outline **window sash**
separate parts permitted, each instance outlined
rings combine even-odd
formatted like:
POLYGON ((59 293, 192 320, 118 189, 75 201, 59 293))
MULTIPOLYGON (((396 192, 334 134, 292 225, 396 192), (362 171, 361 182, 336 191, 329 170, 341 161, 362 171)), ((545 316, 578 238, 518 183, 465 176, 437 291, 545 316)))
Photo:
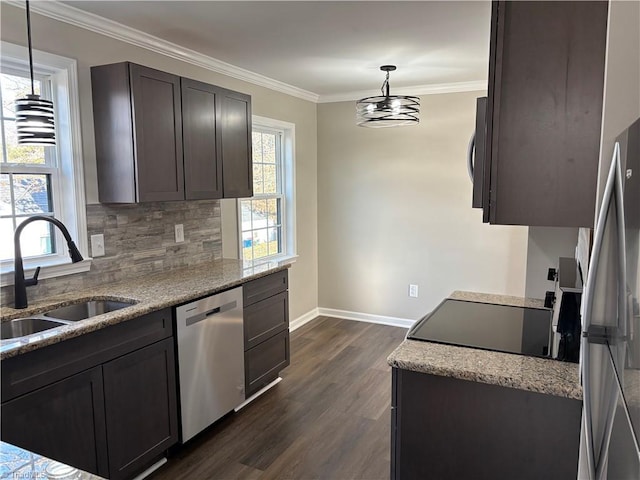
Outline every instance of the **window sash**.
MULTIPOLYGON (((265 127, 253 127, 252 132, 258 132, 262 134, 270 134, 275 136, 275 154, 276 162, 275 160, 276 174, 276 192, 262 193, 254 193, 253 199, 271 197, 275 195, 283 196, 283 179, 282 175, 283 161, 282 141, 284 133, 282 130, 265 127)), ((258 162, 253 162, 253 164, 268 165, 274 165, 270 163, 258 162)), ((261 154, 261 160, 263 157, 261 154)))
POLYGON ((268 195, 262 195, 259 197, 254 197, 239 200, 238 205, 239 231, 240 257, 244 259, 244 250, 243 237, 250 232, 253 239, 253 233, 263 230, 275 229, 278 235, 278 252, 265 255, 255 258, 255 246, 252 242, 252 260, 265 260, 281 256, 286 252, 286 236, 285 232, 286 224, 286 203, 284 195, 280 194, 272 194, 268 195), (276 200, 280 207, 279 217, 279 221, 275 224, 262 227, 253 228, 253 222, 250 229, 244 229, 242 223, 242 208, 243 204, 248 204, 250 208, 252 202, 262 200, 276 200))

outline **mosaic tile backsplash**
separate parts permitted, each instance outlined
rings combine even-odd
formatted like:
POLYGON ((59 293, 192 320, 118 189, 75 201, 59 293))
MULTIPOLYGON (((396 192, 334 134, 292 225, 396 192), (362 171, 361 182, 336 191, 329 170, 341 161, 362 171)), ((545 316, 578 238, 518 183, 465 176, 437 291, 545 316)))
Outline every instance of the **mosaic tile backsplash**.
MULTIPOLYGON (((222 258, 221 214, 219 200, 203 200, 199 201, 161 202, 127 205, 92 204, 87 206, 87 222, 88 236, 103 233, 105 245, 105 256, 93 259, 90 272, 40 280, 38 285, 27 289, 29 298, 39 298, 68 292, 78 288, 116 281, 127 278, 184 267, 222 258), (181 243, 175 243, 174 224, 183 224, 185 241, 181 243)), ((13 304, 13 285, 0 288, 0 305, 13 304)))

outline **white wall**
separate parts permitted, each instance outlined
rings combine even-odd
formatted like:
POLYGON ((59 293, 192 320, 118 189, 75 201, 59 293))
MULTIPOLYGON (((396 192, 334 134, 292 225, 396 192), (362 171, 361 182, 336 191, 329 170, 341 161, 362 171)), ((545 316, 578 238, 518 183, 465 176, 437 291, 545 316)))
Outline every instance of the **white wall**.
MULTIPOLYGON (((86 195, 88 203, 98 203, 90 72, 90 66, 128 61, 250 94, 254 114, 294 123, 296 127, 297 242, 299 259, 290 270, 290 310, 293 319, 317 307, 317 193, 316 189, 317 145, 316 104, 229 77, 108 37, 36 14, 32 14, 32 35, 35 49, 53 53, 78 60, 78 69, 86 195)), ((2 3, 0 37, 4 41, 24 45, 26 41, 24 10, 2 3)), ((229 201, 223 203, 223 232, 236 231, 227 227, 229 201)))
POLYGON ((466 148, 475 123, 475 100, 482 92, 422 96, 421 123, 416 126, 387 129, 369 129, 356 126, 354 101, 318 105, 318 179, 319 307, 411 319, 416 319, 429 311, 455 289, 524 296, 527 249, 527 227, 483 225, 481 211, 470 208, 472 188, 466 169, 466 148), (420 298, 408 298, 408 283, 419 284, 420 298))

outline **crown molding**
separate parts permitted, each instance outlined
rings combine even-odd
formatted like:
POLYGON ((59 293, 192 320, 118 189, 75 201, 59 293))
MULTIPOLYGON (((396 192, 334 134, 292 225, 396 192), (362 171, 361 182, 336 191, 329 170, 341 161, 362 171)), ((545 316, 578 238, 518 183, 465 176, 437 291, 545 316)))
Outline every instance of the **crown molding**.
MULTIPOLYGON (((314 93, 230 64, 214 58, 119 23, 59 2, 54 0, 34 2, 30 4, 30 10, 35 13, 78 27, 116 39, 154 52, 234 78, 309 101, 317 103, 319 95, 314 93)), ((5 3, 24 9, 24 2, 15 0, 1 0, 5 3)))
MULTIPOLYGON (((409 87, 393 88, 393 94, 404 95, 411 95, 415 96, 436 94, 466 92, 472 91, 487 90, 487 80, 476 80, 478 81, 459 82, 451 83, 413 86, 409 87)), ((324 95, 319 95, 318 103, 328 103, 348 101, 352 101, 367 97, 381 95, 380 90, 368 90, 361 91, 324 95)))

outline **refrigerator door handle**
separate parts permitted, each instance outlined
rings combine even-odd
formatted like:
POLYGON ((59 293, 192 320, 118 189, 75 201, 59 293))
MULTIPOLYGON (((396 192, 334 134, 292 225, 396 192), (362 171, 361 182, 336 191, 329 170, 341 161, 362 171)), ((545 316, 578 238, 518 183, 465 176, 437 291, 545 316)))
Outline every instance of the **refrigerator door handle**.
MULTIPOLYGON (((616 200, 616 206, 618 233, 618 260, 619 264, 618 273, 618 327, 622 341, 622 351, 626 350, 627 328, 627 299, 626 294, 627 288, 626 281, 627 277, 626 266, 626 231, 624 205, 624 196, 620 146, 617 141, 614 148, 614 160, 616 164, 616 180, 615 184, 616 200)), ((623 353, 615 360, 621 362, 624 356, 623 353)))
MULTIPOLYGON (((614 149, 612 171, 615 167, 614 191, 615 195, 615 208, 618 242, 618 313, 617 329, 618 333, 607 346, 607 353, 615 376, 614 381, 617 387, 620 373, 620 366, 624 360, 626 348, 626 335, 627 331, 626 320, 626 263, 625 226, 622 177, 620 150, 620 144, 616 142, 614 149)), ((614 422, 618 398, 618 389, 616 389, 607 412, 603 440, 601 447, 600 460, 597 465, 596 474, 598 480, 606 479, 606 473, 607 461, 608 449, 614 422)))
MULTIPOLYGON (((606 454, 606 449, 599 448, 600 456, 596 462, 593 427, 593 406, 591 400, 590 354, 591 344, 588 336, 593 309, 593 303, 596 284, 597 272, 603 243, 605 227, 609 210, 609 206, 615 194, 616 206, 615 212, 617 223, 618 233, 622 232, 622 238, 617 247, 624 246, 624 222, 620 223, 622 193, 620 173, 620 146, 616 142, 614 152, 595 229, 594 243, 587 282, 584 295, 585 302, 582 320, 582 327, 583 333, 581 349, 581 367, 580 371, 583 388, 583 403, 585 450, 589 476, 590 479, 601 478, 603 465, 605 465, 602 454, 606 454)), ((607 413, 604 438, 606 442, 601 447, 607 444, 611 429, 609 424, 614 420, 610 409, 607 413)), ((619 269, 619 282, 624 271, 619 269)), ((618 257, 619 263, 624 257, 620 258, 620 251, 618 257)), ((613 402, 613 412, 615 412, 615 402, 613 402)))

